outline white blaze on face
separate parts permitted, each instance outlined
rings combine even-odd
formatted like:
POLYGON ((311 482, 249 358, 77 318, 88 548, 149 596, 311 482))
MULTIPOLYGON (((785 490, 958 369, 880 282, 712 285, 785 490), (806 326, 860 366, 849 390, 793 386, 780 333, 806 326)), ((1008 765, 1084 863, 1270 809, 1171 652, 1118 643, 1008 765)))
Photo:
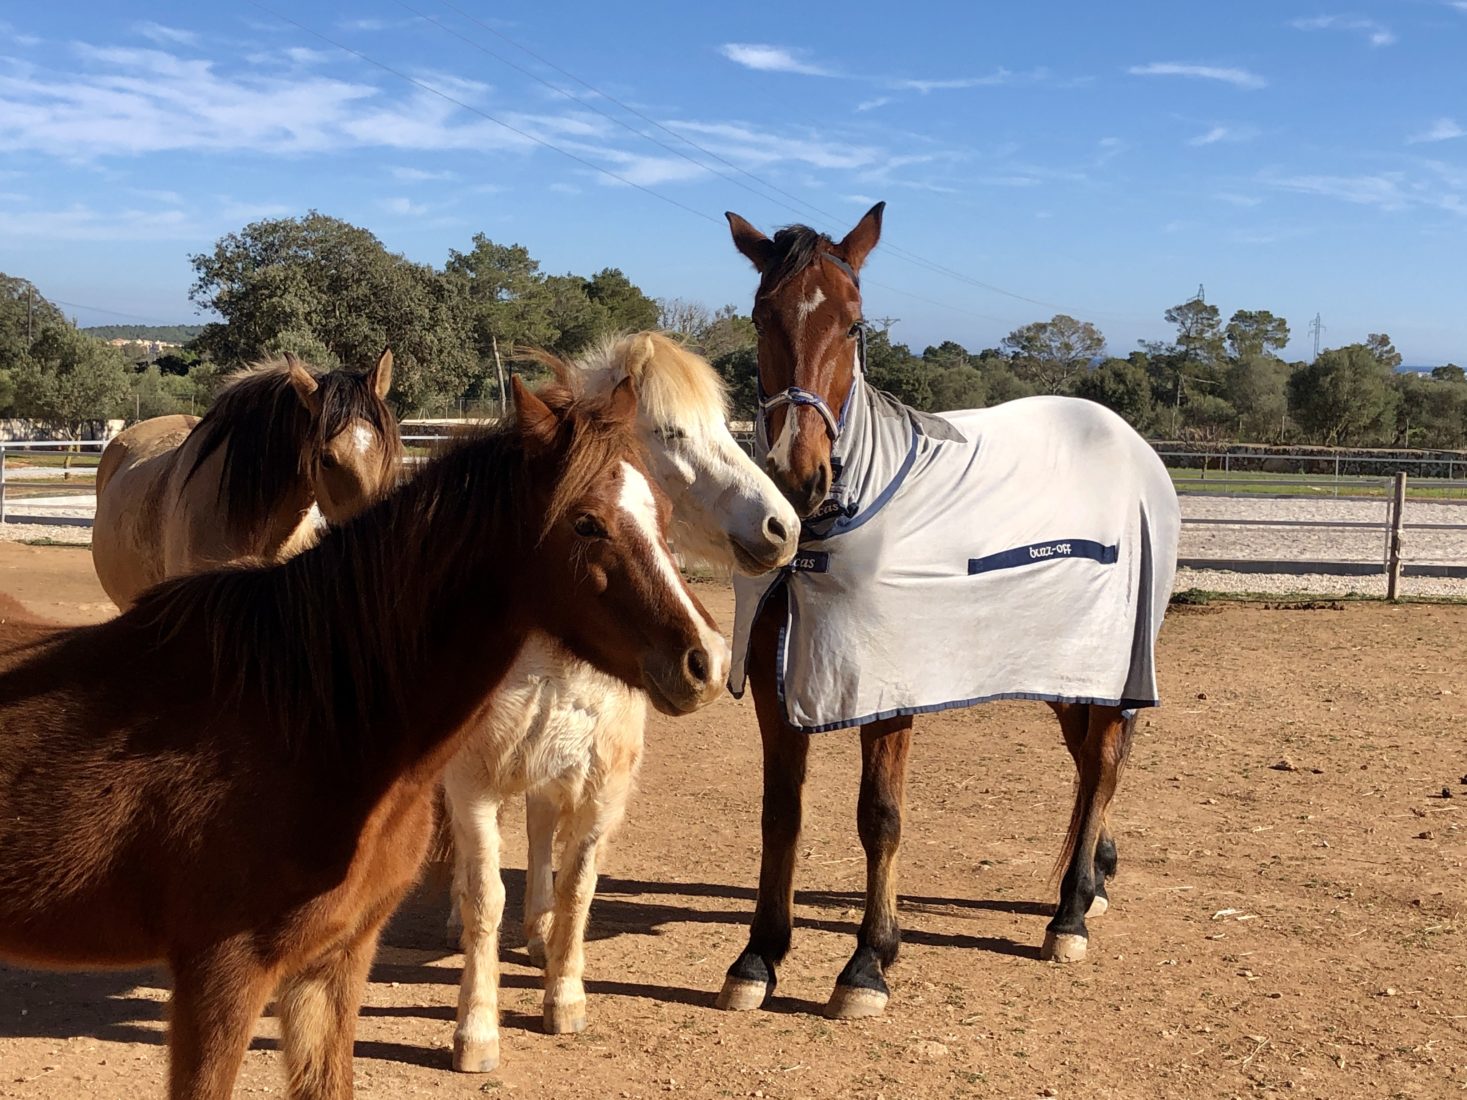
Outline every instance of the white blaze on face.
POLYGON ((797 406, 788 403, 784 408, 784 418, 779 437, 769 451, 768 460, 775 469, 786 472, 791 470, 793 448, 798 435, 798 418, 796 414, 797 406))
POLYGON ((700 644, 709 657, 712 682, 721 684, 727 677, 729 658, 728 646, 721 635, 709 628, 702 614, 694 604, 664 543, 659 525, 656 504, 650 485, 640 471, 623 460, 621 466, 622 478, 618 504, 645 538, 655 561, 658 572, 671 591, 675 593, 688 617, 698 631, 700 644))
POLYGON ((352 438, 358 453, 364 456, 369 453, 375 441, 375 433, 368 425, 358 422, 352 429, 352 438))
POLYGON ((825 301, 825 294, 821 288, 816 286, 808 296, 800 302, 797 308, 798 323, 802 326, 814 310, 825 301))

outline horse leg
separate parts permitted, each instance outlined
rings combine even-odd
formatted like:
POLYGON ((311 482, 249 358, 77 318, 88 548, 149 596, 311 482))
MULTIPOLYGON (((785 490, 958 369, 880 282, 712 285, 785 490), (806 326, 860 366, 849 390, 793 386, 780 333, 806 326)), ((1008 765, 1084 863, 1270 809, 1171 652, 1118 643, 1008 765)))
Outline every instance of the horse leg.
POLYGON ((599 784, 583 788, 576 804, 561 826, 564 831, 563 848, 555 884, 554 913, 546 946, 545 990, 543 1004, 543 1025, 548 1034, 577 1033, 586 1028, 587 1006, 583 981, 585 932, 597 882, 597 861, 602 843, 622 820, 630 793, 633 770, 613 767, 599 784))
POLYGON ((728 971, 716 1003, 720 1009, 742 1011, 760 1008, 776 987, 776 969, 789 950, 792 937, 793 882, 797 844, 801 828, 803 792, 810 736, 787 725, 778 696, 774 663, 779 628, 785 613, 784 597, 771 598, 753 629, 748 674, 763 746, 762 854, 758 892, 748 944, 728 971))
POLYGON ((229 1100, 242 1058, 270 990, 269 976, 246 948, 222 946, 198 956, 176 959, 172 965, 174 985, 170 1006, 169 1042, 170 1054, 170 1100, 229 1100))
MULTIPOLYGON (((1096 849, 1095 868, 1095 898, 1086 914, 1087 919, 1105 914, 1109 906, 1106 880, 1115 875, 1117 866, 1117 850, 1113 839, 1103 822, 1096 849)), ((1086 739, 1091 707, 1086 704, 1051 703, 1059 720, 1067 747, 1075 763, 1078 775, 1081 762, 1081 752, 1086 739)))
POLYGON ((1061 882, 1060 899, 1054 918, 1049 923, 1041 953, 1043 960, 1078 961, 1085 957, 1088 933, 1083 919, 1096 897, 1098 847, 1104 830, 1106 811, 1115 792, 1134 728, 1134 718, 1117 708, 1091 705, 1089 711, 1086 736, 1079 755, 1079 779, 1073 811, 1060 863, 1068 865, 1061 882))
POLYGON ((856 950, 839 976, 825 1013, 833 1019, 850 1019, 881 1015, 890 994, 883 973, 896 961, 901 935, 896 913, 895 867, 902 826, 906 766, 911 737, 912 717, 903 716, 861 726, 862 772, 857 815, 858 830, 867 860, 867 886, 864 917, 858 934, 856 950))
POLYGON ((498 1003, 499 961, 499 931, 506 899, 500 869, 499 801, 490 792, 452 789, 454 839, 461 882, 457 899, 462 918, 464 962, 460 985, 452 1065, 460 1072, 491 1072, 499 1064, 498 1003))
POLYGON ((387 907, 356 940, 315 960, 285 979, 279 994, 279 1012, 290 1100, 349 1100, 353 1094, 353 1051, 358 1013, 383 923, 391 909, 387 907))
POLYGON ((527 951, 532 964, 543 969, 546 964, 546 946, 551 930, 555 900, 554 883, 553 848, 559 809, 555 795, 547 791, 532 791, 526 794, 526 822, 528 842, 527 868, 524 901, 524 927, 527 951))

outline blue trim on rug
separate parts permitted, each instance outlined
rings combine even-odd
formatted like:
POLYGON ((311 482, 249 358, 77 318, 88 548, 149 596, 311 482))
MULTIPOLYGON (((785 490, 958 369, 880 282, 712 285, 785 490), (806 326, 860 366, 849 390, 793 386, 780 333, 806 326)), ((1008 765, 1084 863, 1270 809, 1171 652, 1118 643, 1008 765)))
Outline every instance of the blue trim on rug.
POLYGON ((884 507, 901 487, 915 463, 918 449, 919 434, 913 430, 908 452, 901 466, 888 484, 866 509, 845 520, 837 520, 830 531, 819 541, 824 541, 855 530, 869 521, 884 507))
POLYGON ((762 615, 765 604, 777 590, 787 582, 789 573, 781 570, 781 574, 774 579, 761 595, 753 617, 750 621, 750 631, 743 656, 742 665, 744 672, 744 682, 735 690, 731 681, 725 683, 731 696, 736 699, 743 699, 748 678, 748 659, 752 644, 754 627, 762 615))
POLYGON ((973 575, 1052 561, 1082 558, 1095 561, 1103 565, 1114 565, 1118 559, 1118 544, 1107 545, 1088 539, 1059 539, 1035 543, 968 560, 968 575, 973 575))
MULTIPOLYGON (((895 708, 860 717, 814 726, 797 726, 790 718, 785 706, 785 720, 793 728, 808 735, 855 727, 895 717, 915 716, 998 701, 1015 700, 1117 707, 1134 719, 1136 710, 1160 706, 1159 700, 1112 699, 1027 692, 1008 692, 916 707, 895 708)), ((784 703, 782 674, 779 678, 780 698, 784 703)))

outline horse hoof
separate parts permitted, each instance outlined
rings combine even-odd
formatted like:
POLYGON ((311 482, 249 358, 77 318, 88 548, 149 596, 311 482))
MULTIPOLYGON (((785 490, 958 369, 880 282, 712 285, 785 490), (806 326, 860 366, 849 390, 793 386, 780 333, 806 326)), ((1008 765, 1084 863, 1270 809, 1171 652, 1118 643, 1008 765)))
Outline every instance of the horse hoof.
POLYGON ((527 940, 526 949, 531 965, 541 970, 545 969, 547 961, 546 946, 542 938, 537 937, 527 940))
POLYGON ((456 1036, 454 1042, 453 1067, 456 1071, 466 1073, 487 1073, 496 1070, 500 1061, 498 1040, 494 1039, 476 1042, 470 1042, 456 1036))
POLYGON ((834 990, 825 1008, 825 1014, 829 1019, 848 1020, 876 1017, 882 1015, 889 998, 888 994, 879 990, 859 987, 837 985, 834 990))
POLYGON ((716 1000, 716 1007, 721 1010, 740 1012, 754 1010, 762 1007, 771 990, 768 983, 728 976, 716 1000))
POLYGON ((1046 934, 1040 956, 1041 960, 1064 963, 1084 961, 1088 943, 1086 936, 1071 934, 1056 934, 1051 932, 1046 934))
POLYGON ((1087 919, 1104 915, 1108 910, 1109 906, 1108 899, 1103 895, 1097 894, 1091 904, 1086 914, 1087 919))
POLYGON ((583 1032, 587 1026, 587 1016, 586 1003, 581 1001, 567 1004, 547 1005, 543 1011, 543 1023, 545 1032, 552 1035, 573 1034, 583 1032))

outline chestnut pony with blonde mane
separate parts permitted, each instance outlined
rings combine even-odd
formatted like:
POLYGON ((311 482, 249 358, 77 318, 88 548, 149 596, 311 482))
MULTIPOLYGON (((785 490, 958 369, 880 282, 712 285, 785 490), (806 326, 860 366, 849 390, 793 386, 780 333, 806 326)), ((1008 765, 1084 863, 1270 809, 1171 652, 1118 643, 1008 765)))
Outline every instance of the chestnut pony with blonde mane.
POLYGON ((172 577, 245 559, 282 560, 312 544, 327 523, 342 523, 394 485, 402 454, 398 425, 385 400, 391 384, 393 356, 386 350, 369 372, 338 370, 321 375, 290 354, 231 374, 204 418, 173 414, 144 421, 119 434, 105 447, 97 472, 92 561, 104 589, 118 608, 127 609, 147 587, 172 577))
POLYGON ((5 621, 0 627, 0 956, 23 965, 103 968, 166 962, 174 977, 169 1036, 171 1100, 226 1100, 257 1017, 275 990, 292 1098, 334 1100, 351 1097, 354 1019, 381 928, 417 874, 431 831, 433 788, 469 719, 495 690, 530 632, 541 632, 605 673, 639 687, 670 714, 690 712, 723 692, 708 670, 727 666, 727 647, 676 572, 663 537, 667 505, 649 484, 632 425, 636 402, 630 382, 599 402, 577 401, 554 387, 540 399, 516 382, 517 415, 506 427, 471 437, 426 466, 416 477, 306 551, 278 565, 194 574, 157 586, 115 620, 74 630, 5 621))

